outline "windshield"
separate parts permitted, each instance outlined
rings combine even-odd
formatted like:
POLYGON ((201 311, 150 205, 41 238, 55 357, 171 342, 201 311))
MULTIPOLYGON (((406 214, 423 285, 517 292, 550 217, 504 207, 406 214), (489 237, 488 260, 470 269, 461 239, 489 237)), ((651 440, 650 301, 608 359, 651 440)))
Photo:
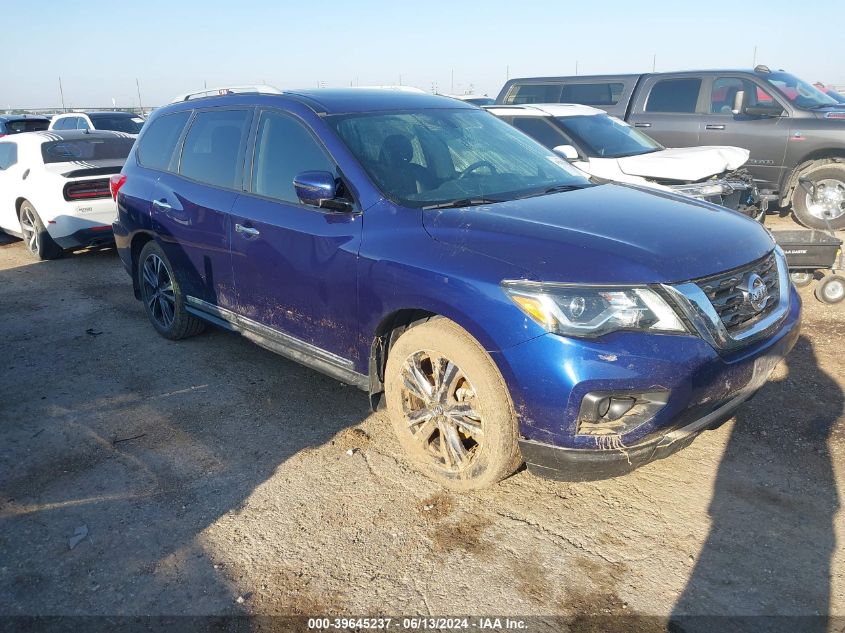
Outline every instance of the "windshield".
POLYGON ((664 147, 638 130, 621 121, 607 115, 582 115, 584 116, 557 117, 558 124, 578 143, 589 152, 591 156, 605 158, 616 158, 644 154, 660 150, 664 147))
POLYGON ((101 115, 91 114, 89 116, 95 128, 99 130, 106 130, 122 132, 132 134, 139 134, 144 122, 143 118, 132 115, 123 116, 119 115, 101 115))
POLYGON ((819 108, 833 105, 837 105, 837 101, 818 89, 814 86, 788 73, 780 72, 775 72, 764 76, 765 80, 779 90, 791 103, 800 108, 819 108))
POLYGON ((586 176, 533 140, 487 112, 473 109, 449 110, 432 109, 415 112, 365 113, 329 116, 329 122, 382 191, 391 199, 405 206, 419 208, 462 201, 472 204, 474 199, 490 202, 509 200, 554 188, 582 187, 591 185, 586 176))
POLYGON ((78 161, 126 159, 134 143, 134 139, 126 137, 126 138, 115 137, 104 139, 100 138, 73 140, 64 140, 42 143, 41 150, 44 164, 78 161))

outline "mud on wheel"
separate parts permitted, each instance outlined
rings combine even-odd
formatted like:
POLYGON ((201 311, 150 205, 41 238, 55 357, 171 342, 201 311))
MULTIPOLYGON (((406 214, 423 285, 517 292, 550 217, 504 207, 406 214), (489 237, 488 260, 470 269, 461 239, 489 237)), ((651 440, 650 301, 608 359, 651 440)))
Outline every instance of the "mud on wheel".
POLYGON ((454 489, 473 489, 488 486, 511 474, 520 463, 516 417, 504 381, 489 356, 473 338, 453 322, 443 318, 434 318, 410 328, 398 340, 389 352, 385 380, 387 404, 396 434, 412 464, 439 482, 454 489))

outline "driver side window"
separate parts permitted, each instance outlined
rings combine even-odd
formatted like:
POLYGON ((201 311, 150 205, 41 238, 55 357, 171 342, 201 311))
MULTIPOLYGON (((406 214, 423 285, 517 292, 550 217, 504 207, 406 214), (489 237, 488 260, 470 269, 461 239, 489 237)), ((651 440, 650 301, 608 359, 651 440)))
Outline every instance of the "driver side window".
POLYGON ((734 77, 719 77, 712 83, 710 103, 710 113, 716 114, 732 115, 735 103, 735 98, 739 91, 745 91, 745 105, 750 107, 777 105, 772 95, 759 85, 750 80, 734 77))

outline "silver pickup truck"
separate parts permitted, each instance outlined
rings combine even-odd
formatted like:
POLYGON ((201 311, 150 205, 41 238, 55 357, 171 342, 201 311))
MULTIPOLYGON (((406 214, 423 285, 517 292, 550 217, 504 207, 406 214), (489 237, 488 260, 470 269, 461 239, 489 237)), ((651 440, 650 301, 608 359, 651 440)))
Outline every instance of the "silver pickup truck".
POLYGON ((643 74, 526 78, 510 79, 497 96, 497 104, 512 105, 538 103, 576 103, 600 108, 640 129, 667 147, 686 147, 706 145, 732 145, 750 150, 750 157, 745 166, 754 178, 761 192, 783 207, 790 205, 798 221, 810 228, 845 229, 845 106, 812 85, 784 71, 773 71, 764 65, 750 70, 712 70, 643 74), (800 177, 807 177, 814 185, 815 196, 797 185, 800 177))

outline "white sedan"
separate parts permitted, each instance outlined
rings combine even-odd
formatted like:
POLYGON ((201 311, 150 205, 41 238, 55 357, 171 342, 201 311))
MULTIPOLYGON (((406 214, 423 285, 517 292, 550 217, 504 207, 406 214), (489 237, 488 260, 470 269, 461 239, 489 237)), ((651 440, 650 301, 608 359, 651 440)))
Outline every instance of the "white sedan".
POLYGON ((45 131, 19 134, 0 138, 0 229, 23 239, 27 249, 39 259, 51 259, 61 256, 64 250, 101 245, 113 241, 111 224, 116 215, 116 206, 110 191, 110 176, 119 173, 134 143, 135 138, 123 133, 104 131, 45 131))

